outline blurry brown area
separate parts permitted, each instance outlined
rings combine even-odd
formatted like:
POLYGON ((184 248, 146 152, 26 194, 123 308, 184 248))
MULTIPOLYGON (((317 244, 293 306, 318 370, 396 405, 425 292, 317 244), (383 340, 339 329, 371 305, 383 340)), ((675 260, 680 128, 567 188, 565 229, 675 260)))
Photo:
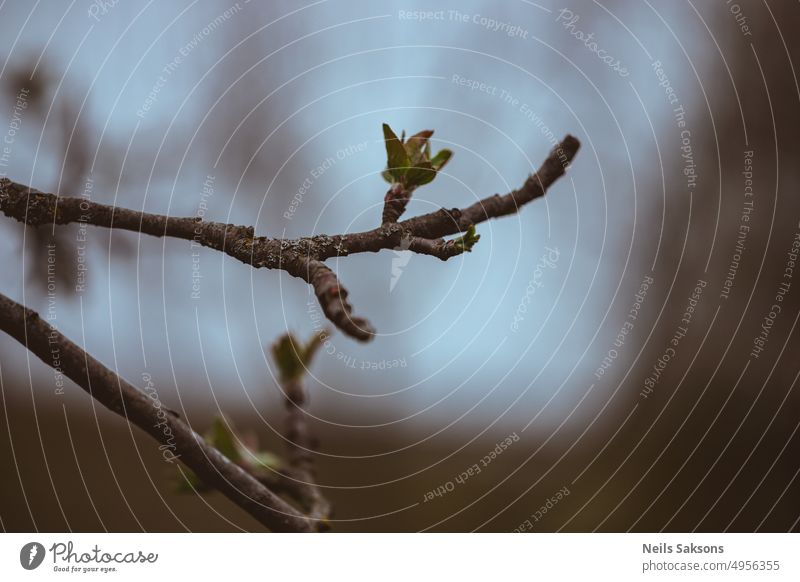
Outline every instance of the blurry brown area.
MULTIPOLYGON (((564 461, 560 457, 571 442, 552 442, 542 448, 546 435, 528 432, 485 466, 481 463, 507 435, 479 439, 469 444, 461 435, 441 436, 407 452, 370 457, 376 450, 393 451, 415 437, 390 430, 376 431, 367 444, 360 430, 337 435, 316 425, 322 451, 345 451, 358 459, 317 457, 318 478, 334 506, 333 529, 338 532, 429 531, 615 531, 659 531, 668 521, 667 531, 783 531, 791 530, 800 509, 800 483, 796 478, 799 435, 791 433, 796 423, 796 408, 786 407, 773 419, 752 412, 740 435, 719 460, 728 438, 724 430, 713 431, 688 463, 687 455, 703 436, 707 423, 699 421, 673 441, 659 468, 645 475, 642 468, 662 453, 674 435, 663 432, 647 439, 618 473, 617 468, 654 420, 644 415, 628 423, 608 449, 592 463, 598 443, 606 443, 616 432, 613 426, 594 431, 586 445, 564 461), (456 480, 477 464, 482 472, 456 480), (686 462, 680 475, 670 484, 676 469, 686 462), (762 427, 772 419, 773 426, 761 436, 762 427), (701 487, 696 484, 715 463, 701 487)), ((6 470, 0 485, 2 527, 8 531, 261 531, 259 524, 219 494, 178 494, 176 465, 165 462, 151 439, 101 408, 93 409, 89 397, 62 407, 36 407, 22 398, 6 402, 7 415, 2 417, 1 463, 6 470)), ((709 405, 697 410, 699 419, 712 417, 731 388, 722 386, 708 394, 709 405)), ((280 439, 262 431, 258 436, 265 447, 282 452, 280 439)), ((209 425, 212 417, 199 414, 188 419, 198 429, 209 425)), ((259 426, 257 417, 236 416, 237 426, 259 426)), ((762 405, 772 415, 778 396, 771 396, 762 405)), ((744 415, 746 406, 741 402, 732 413, 744 415)))

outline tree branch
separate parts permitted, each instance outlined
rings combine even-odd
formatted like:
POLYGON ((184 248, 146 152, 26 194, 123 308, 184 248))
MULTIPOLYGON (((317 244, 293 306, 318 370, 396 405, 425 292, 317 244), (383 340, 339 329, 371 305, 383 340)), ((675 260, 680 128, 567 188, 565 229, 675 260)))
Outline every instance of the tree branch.
POLYGON ((412 196, 414 189, 405 187, 401 184, 395 183, 387 192, 384 199, 384 206, 382 214, 382 223, 396 223, 405 210, 412 196))
POLYGON ((369 231, 332 236, 320 235, 291 240, 254 237, 254 228, 188 218, 178 218, 129 210, 75 198, 67 198, 42 192, 6 179, 0 180, 0 212, 31 226, 80 222, 103 227, 124 229, 156 236, 168 236, 188 240, 218 250, 254 267, 283 270, 306 281, 313 286, 325 314, 334 324, 351 337, 364 341, 373 338, 374 330, 365 319, 351 316, 352 308, 346 301, 347 293, 339 284, 335 274, 321 263, 330 258, 397 248, 404 237, 417 239, 411 250, 435 256, 443 260, 460 253, 448 248, 442 237, 468 231, 472 227, 490 219, 516 213, 524 205, 544 195, 548 188, 563 175, 580 147, 580 143, 574 136, 569 135, 553 149, 537 172, 529 176, 521 188, 504 195, 495 194, 462 209, 443 209, 399 222, 394 222, 406 207, 410 193, 388 200, 384 209, 384 225, 369 231))
POLYGON ((458 210, 441 210, 403 221, 399 225, 416 236, 431 239, 466 231, 469 227, 491 219, 516 213, 524 205, 544 195, 551 185, 564 175, 566 170, 580 147, 580 140, 568 134, 562 142, 553 148, 537 172, 529 176, 522 187, 505 195, 496 194, 483 199, 464 209, 458 210))
POLYGON ((0 294, 0 329, 16 339, 45 363, 52 366, 54 357, 58 358, 61 371, 106 407, 142 429, 162 444, 164 452, 171 451, 168 460, 180 460, 208 484, 214 487, 272 531, 309 532, 314 527, 311 521, 271 491, 246 471, 232 462, 209 444, 174 413, 154 404, 152 399, 103 365, 46 322, 35 312, 0 294))
POLYGON ((340 283, 336 274, 320 260, 306 259, 307 266, 305 280, 310 283, 326 317, 340 329, 352 337, 364 341, 369 340, 375 333, 374 329, 366 319, 352 316, 352 307, 347 300, 348 292, 340 283))
POLYGON ((306 418, 307 395, 302 377, 283 382, 283 390, 287 415, 286 425, 287 455, 292 472, 291 477, 296 480, 301 498, 309 513, 309 517, 322 525, 327 521, 330 516, 331 508, 329 502, 325 499, 315 481, 313 466, 313 458, 310 451, 314 448, 314 440, 308 430, 306 418))
POLYGON ((312 450, 316 448, 315 440, 308 429, 307 418, 308 398, 304 380, 307 372, 316 352, 329 335, 328 329, 314 335, 305 345, 299 343, 291 333, 284 334, 271 348, 272 353, 279 375, 281 389, 287 414, 285 439, 289 469, 281 480, 294 497, 302 503, 320 530, 327 529, 331 511, 330 503, 325 498, 316 483, 314 474, 312 450))
POLYGON ((466 234, 455 239, 446 240, 442 238, 436 239, 425 239, 417 237, 411 237, 408 241, 406 247, 410 250, 419 254, 424 254, 436 257, 443 261, 466 252, 470 252, 475 243, 480 239, 480 235, 476 235, 474 226, 470 226, 467 230, 466 234))

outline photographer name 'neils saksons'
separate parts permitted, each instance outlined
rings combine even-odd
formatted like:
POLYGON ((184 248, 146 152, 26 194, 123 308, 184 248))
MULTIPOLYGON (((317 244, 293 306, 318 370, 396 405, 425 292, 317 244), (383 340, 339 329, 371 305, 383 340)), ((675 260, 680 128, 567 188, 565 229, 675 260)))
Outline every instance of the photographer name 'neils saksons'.
POLYGON ((707 545, 685 544, 676 544, 673 548, 673 545, 665 543, 657 544, 642 544, 642 552, 645 553, 694 553, 724 553, 724 546, 720 545, 707 545))

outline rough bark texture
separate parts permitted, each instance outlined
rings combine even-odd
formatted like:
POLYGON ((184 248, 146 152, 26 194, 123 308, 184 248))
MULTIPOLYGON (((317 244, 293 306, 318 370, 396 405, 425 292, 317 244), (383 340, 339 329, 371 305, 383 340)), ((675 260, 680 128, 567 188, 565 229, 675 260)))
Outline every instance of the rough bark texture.
POLYGON ((368 231, 334 236, 324 235, 288 240, 254 236, 254 229, 250 227, 146 213, 42 192, 6 179, 0 180, 0 212, 31 226, 80 222, 102 227, 125 229, 150 235, 180 238, 221 251, 253 267, 283 270, 311 284, 326 316, 344 333, 361 341, 368 341, 376 333, 367 320, 352 316, 352 307, 346 300, 347 292, 333 272, 321 262, 330 258, 397 248, 404 237, 413 239, 410 250, 435 256, 443 260, 464 252, 438 239, 466 231, 472 226, 491 219, 515 213, 524 205, 544 195, 548 188, 561 177, 580 147, 579 140, 569 135, 551 151, 538 171, 528 177, 522 187, 504 195, 495 194, 463 209, 444 209, 396 223, 408 203, 410 192, 387 193, 381 227, 368 231))
POLYGON ((388 191, 384 199, 384 206, 382 214, 382 224, 392 223, 396 223, 404 212, 413 194, 413 189, 405 188, 400 184, 394 184, 388 191))

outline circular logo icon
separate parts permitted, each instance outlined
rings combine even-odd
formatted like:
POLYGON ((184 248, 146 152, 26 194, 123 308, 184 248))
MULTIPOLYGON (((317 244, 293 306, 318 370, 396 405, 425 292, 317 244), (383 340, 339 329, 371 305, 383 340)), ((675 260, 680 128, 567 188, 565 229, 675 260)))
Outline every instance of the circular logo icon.
POLYGON ((30 542, 23 546, 20 552, 20 562, 23 568, 27 570, 32 570, 41 565, 45 557, 45 549, 43 545, 37 542, 30 542))

